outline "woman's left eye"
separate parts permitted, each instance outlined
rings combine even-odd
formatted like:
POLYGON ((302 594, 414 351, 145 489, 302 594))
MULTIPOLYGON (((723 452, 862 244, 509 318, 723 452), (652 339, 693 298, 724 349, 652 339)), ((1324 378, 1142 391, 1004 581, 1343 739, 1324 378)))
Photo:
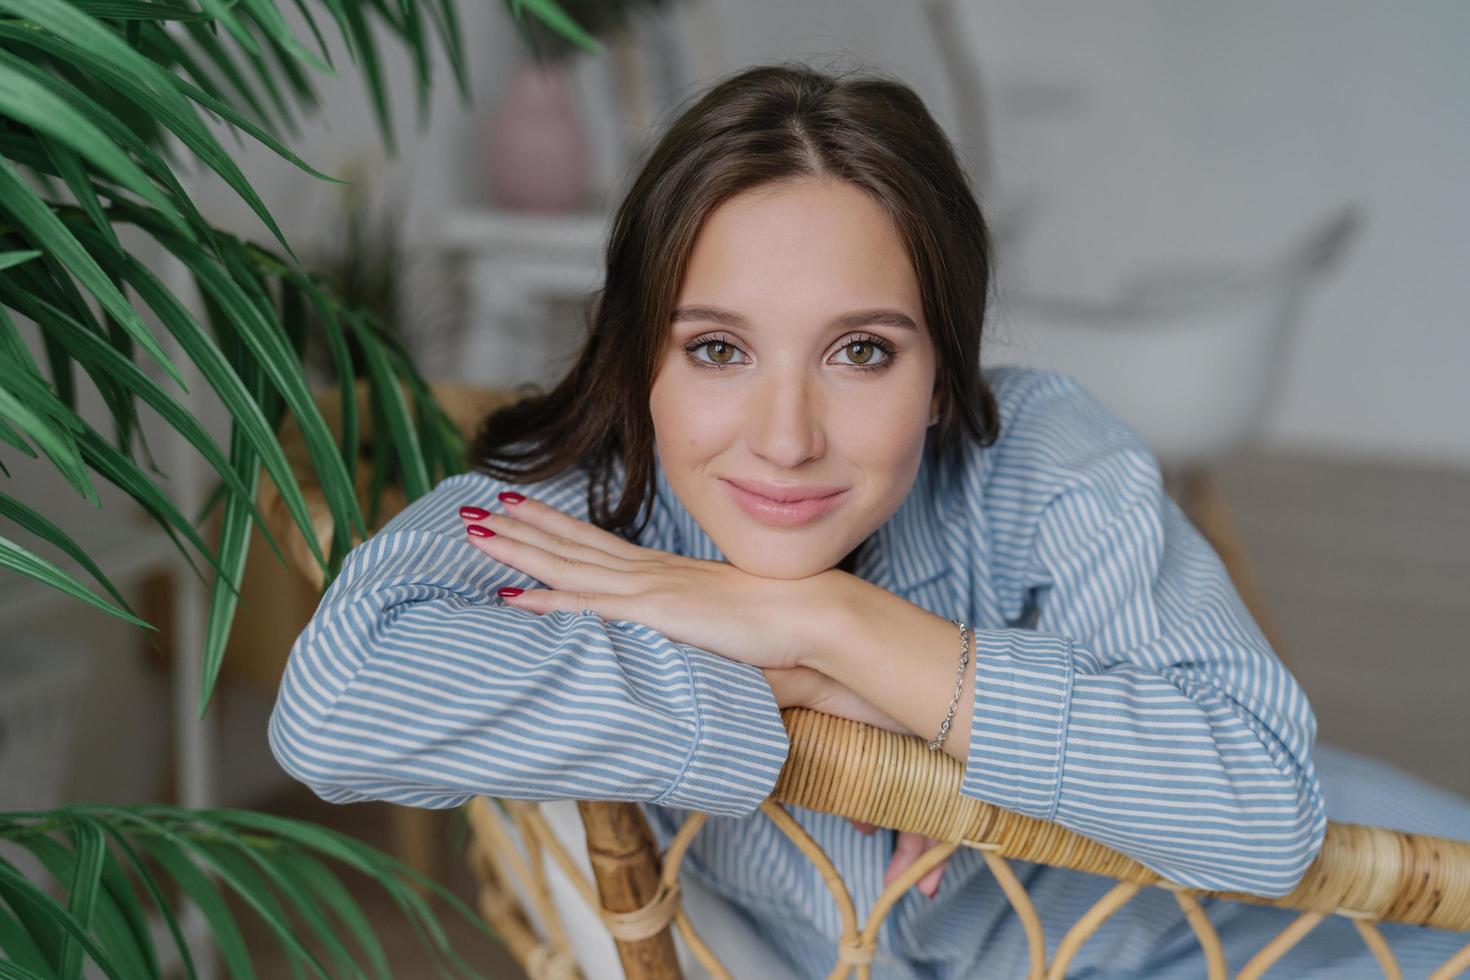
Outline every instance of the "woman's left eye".
POLYGON ((876 369, 886 366, 892 359, 894 351, 884 340, 872 336, 851 339, 840 348, 837 354, 845 354, 849 359, 845 362, 838 362, 865 369, 876 369))

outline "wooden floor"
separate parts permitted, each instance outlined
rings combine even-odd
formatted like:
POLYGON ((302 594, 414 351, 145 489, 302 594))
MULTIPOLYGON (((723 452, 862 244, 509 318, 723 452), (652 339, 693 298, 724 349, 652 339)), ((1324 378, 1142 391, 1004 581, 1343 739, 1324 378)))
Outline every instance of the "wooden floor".
MULTIPOLYGON (((1258 453, 1231 461, 1217 473, 1280 630, 1284 657, 1303 684, 1318 714, 1321 740, 1388 760, 1447 788, 1470 795, 1470 470, 1454 471, 1258 453)), ((382 804, 328 805, 302 790, 276 801, 272 809, 342 829, 379 846, 387 846, 387 806, 382 804)), ((412 930, 381 891, 363 884, 355 889, 388 952, 396 977, 435 976, 412 930)), ((446 917, 446 927, 463 956, 489 977, 522 977, 503 951, 465 923, 446 917)), ((468 901, 472 899, 470 873, 454 847, 460 822, 456 814, 436 814, 447 885, 468 901)), ((242 916, 261 977, 287 976, 275 939, 242 916)))
POLYGON ((1320 740, 1387 760, 1451 790, 1470 796, 1470 472, 1356 463, 1275 455, 1255 455, 1235 460, 1218 474, 1282 634, 1283 656, 1304 687, 1318 715, 1320 740))

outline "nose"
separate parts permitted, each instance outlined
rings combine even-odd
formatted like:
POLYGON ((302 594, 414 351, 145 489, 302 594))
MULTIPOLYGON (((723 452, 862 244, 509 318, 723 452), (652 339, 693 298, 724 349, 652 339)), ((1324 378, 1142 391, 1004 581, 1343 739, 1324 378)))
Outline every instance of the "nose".
POLYGON ((752 453, 766 460, 776 469, 793 469, 810 460, 820 458, 825 452, 825 436, 820 393, 809 380, 791 372, 773 372, 763 384, 754 386, 753 398, 748 407, 747 442, 752 453))

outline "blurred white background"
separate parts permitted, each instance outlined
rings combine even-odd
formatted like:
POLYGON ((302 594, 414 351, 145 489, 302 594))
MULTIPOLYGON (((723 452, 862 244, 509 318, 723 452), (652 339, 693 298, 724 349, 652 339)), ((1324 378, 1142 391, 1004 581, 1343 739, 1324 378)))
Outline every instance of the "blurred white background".
MULTIPOLYGON (((1024 211, 1025 232, 1002 258, 998 290, 1031 288, 1086 297, 1105 297, 1124 277, 1155 264, 1181 259, 1246 264, 1276 250, 1340 204, 1358 204, 1365 221, 1342 266, 1313 296, 1288 361, 1283 401, 1266 428, 1269 445, 1470 466, 1470 221, 1470 58, 1470 8, 1454 2, 1395 5, 1317 0, 1293 4, 1132 2, 1102 6, 958 0, 958 18, 986 85, 995 182, 986 213, 1001 220, 1024 211)), ((500 3, 462 2, 477 104, 462 114, 448 84, 438 87, 428 130, 414 137, 407 60, 388 47, 404 150, 396 161, 385 161, 362 86, 350 72, 325 85, 325 126, 308 129, 298 147, 305 160, 333 174, 360 160, 373 162, 386 198, 409 203, 410 237, 431 248, 453 213, 482 205, 484 123, 524 52, 500 3)), ((673 7, 683 52, 718 60, 687 65, 690 87, 654 97, 661 115, 718 75, 759 62, 785 59, 876 66, 910 83, 957 142, 968 143, 977 123, 957 115, 920 3, 888 0, 704 0, 673 7)), ((296 242, 331 234, 332 197, 321 184, 258 148, 246 147, 243 164, 296 242)), ((237 228, 258 227, 237 197, 201 193, 205 212, 237 228)), ((600 175, 615 191, 626 172, 600 175)))

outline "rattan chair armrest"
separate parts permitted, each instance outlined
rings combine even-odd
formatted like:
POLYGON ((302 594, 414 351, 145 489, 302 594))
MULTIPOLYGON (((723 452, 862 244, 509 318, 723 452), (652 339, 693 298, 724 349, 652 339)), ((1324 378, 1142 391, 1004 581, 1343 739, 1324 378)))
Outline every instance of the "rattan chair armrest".
MULTIPOLYGON (((1173 887, 1137 860, 1058 825, 1022 815, 960 794, 963 764, 944 753, 929 752, 923 740, 802 708, 782 712, 792 747, 772 794, 777 801, 996 852, 1002 857, 1074 869, 1140 884, 1173 887)), ((1470 930, 1470 842, 1336 822, 1329 824, 1321 851, 1293 892, 1276 899, 1241 893, 1205 893, 1242 901, 1307 911, 1354 914, 1375 921, 1398 922, 1461 931, 1470 930)))

